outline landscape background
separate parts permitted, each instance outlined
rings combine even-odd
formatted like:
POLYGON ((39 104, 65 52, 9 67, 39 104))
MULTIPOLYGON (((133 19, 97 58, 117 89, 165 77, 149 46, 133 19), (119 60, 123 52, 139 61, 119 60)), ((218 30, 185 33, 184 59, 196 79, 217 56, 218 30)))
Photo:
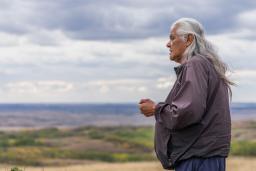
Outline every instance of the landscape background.
POLYGON ((138 112, 137 104, 141 98, 150 98, 157 102, 163 101, 170 90, 176 78, 173 68, 179 64, 169 61, 169 52, 166 46, 169 38, 170 26, 174 21, 182 17, 192 17, 201 22, 205 29, 206 38, 215 45, 223 61, 227 63, 230 69, 227 76, 237 84, 233 89, 233 98, 230 106, 232 115, 232 144, 231 155, 227 163, 228 171, 243 170, 247 171, 256 170, 255 119, 256 113, 256 65, 254 61, 256 52, 255 22, 256 14, 256 1, 246 0, 196 0, 192 1, 186 0, 54 0, 39 1, 31 0, 0 0, 0 171, 5 170, 48 171, 102 171, 132 170, 143 171, 153 171, 162 170, 161 165, 156 159, 153 149, 154 119, 145 117, 138 112))
MULTIPOLYGON (((137 104, 69 104, 36 104, 0 104, 0 160, 4 169, 13 168, 15 165, 24 170, 53 170, 57 171, 62 170, 82 171, 91 170, 108 170, 131 169, 136 168, 140 171, 147 170, 162 170, 154 152, 154 117, 147 118, 140 114, 138 108, 137 104)), ((256 103, 234 103, 231 105, 232 121, 232 142, 230 156, 228 160, 228 170, 253 170, 255 165, 256 157, 256 122, 255 117, 256 107, 256 103), (243 165, 240 163, 248 163, 243 165)))

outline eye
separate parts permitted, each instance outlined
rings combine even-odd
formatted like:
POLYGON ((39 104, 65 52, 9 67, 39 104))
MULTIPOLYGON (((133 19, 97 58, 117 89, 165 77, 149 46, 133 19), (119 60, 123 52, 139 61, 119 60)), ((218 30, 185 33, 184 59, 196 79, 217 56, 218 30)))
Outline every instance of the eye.
POLYGON ((170 39, 172 42, 175 38, 175 36, 171 35, 170 34, 170 39))

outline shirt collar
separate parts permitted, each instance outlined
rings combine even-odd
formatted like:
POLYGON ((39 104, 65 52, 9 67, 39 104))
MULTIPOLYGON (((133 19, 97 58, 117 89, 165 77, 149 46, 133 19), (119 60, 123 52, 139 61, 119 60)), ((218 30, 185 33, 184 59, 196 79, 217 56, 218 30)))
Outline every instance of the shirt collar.
POLYGON ((178 66, 174 67, 174 72, 175 70, 176 75, 179 75, 183 68, 184 68, 185 64, 184 62, 183 64, 182 64, 178 66))

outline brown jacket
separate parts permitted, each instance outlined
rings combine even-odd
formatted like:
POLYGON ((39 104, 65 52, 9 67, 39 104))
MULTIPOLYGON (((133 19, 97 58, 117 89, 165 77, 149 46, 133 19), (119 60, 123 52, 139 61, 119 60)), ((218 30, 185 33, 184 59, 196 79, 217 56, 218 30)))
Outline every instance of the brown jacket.
POLYGON ((209 60, 202 56, 197 55, 193 57, 185 63, 174 68, 177 76, 177 79, 172 89, 164 102, 157 103, 155 117, 156 121, 155 126, 155 148, 156 154, 165 169, 172 169, 179 161, 193 157, 203 157, 222 156, 227 157, 230 149, 231 131, 231 124, 229 104, 228 89, 226 85, 222 79, 220 79, 212 64, 209 60))

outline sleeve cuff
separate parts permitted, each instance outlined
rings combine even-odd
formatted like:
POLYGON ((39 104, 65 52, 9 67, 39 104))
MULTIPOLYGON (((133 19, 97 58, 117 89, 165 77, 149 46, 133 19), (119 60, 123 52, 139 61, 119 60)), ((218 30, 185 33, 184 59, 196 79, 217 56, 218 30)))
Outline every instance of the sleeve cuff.
POLYGON ((162 123, 162 119, 161 119, 160 115, 165 107, 165 106, 169 105, 163 102, 161 102, 157 104, 155 108, 155 113, 154 117, 155 115, 155 120, 158 122, 162 123))

